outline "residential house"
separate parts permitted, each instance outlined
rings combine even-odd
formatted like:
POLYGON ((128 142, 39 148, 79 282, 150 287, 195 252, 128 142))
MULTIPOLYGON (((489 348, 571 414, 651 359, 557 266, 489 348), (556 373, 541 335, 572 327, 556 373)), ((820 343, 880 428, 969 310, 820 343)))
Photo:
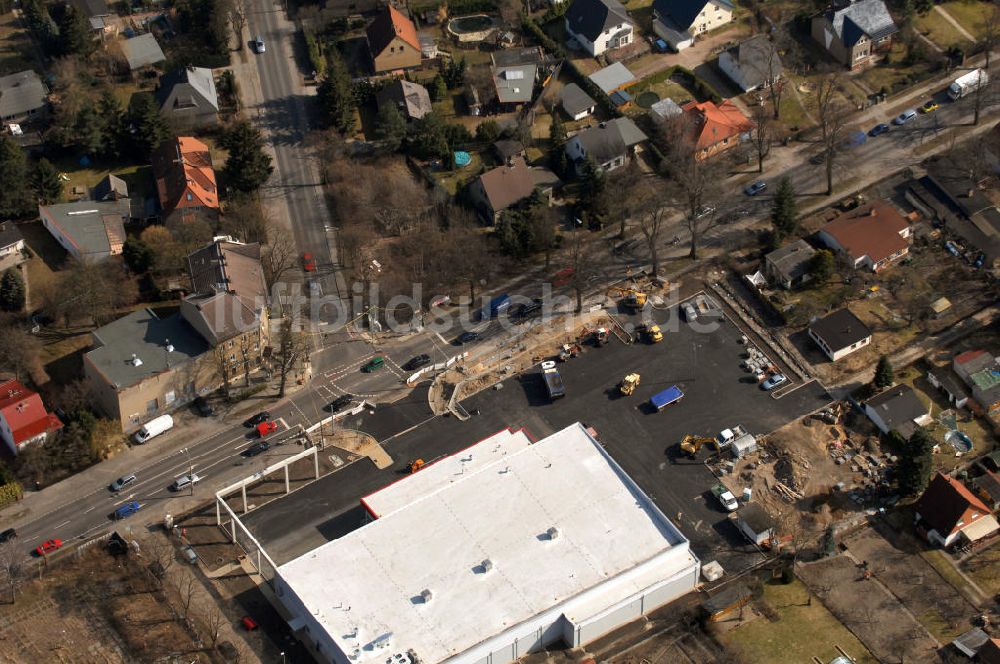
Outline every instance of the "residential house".
POLYGON ((144 422, 182 406, 218 385, 217 373, 209 345, 179 313, 160 318, 153 309, 143 309, 131 313, 92 332, 92 349, 83 356, 85 378, 92 391, 95 404, 106 416, 119 422, 123 432, 129 433, 141 427, 144 422))
POLYGON ((842 308, 810 323, 807 332, 810 337, 831 361, 836 361, 856 351, 868 346, 872 339, 872 332, 869 327, 847 308, 842 308))
POLYGON ((864 411, 866 415, 884 435, 896 431, 905 438, 909 438, 919 426, 925 426, 931 423, 928 406, 923 403, 912 388, 907 385, 898 385, 889 388, 864 402, 864 411))
POLYGON ((126 237, 125 224, 131 217, 130 199, 106 201, 92 201, 86 200, 38 207, 40 217, 44 227, 71 256, 85 263, 98 262, 112 256, 121 254, 126 237))
POLYGON ((550 61, 540 46, 533 46, 531 47, 511 48, 494 51, 491 55, 491 65, 495 68, 509 67, 528 64, 532 64, 541 67, 550 61))
POLYGON ((742 506, 737 513, 737 526, 747 539, 757 546, 763 546, 771 540, 774 535, 772 518, 759 503, 754 502, 742 506))
POLYGON ((324 0, 321 4, 323 13, 338 18, 370 13, 376 11, 381 4, 380 0, 324 0))
POLYGON ((497 103, 501 112, 509 112, 518 110, 533 99, 535 85, 539 70, 535 64, 522 64, 503 67, 493 67, 491 71, 497 98, 497 103))
POLYGON ((892 37, 898 30, 883 0, 837 0, 831 9, 813 18, 811 25, 811 37, 824 48, 834 60, 851 69, 859 69, 873 64, 881 54, 888 53, 892 44, 892 37))
POLYGON ((73 6, 77 12, 87 18, 91 29, 95 36, 102 39, 117 33, 117 15, 109 9, 106 0, 69 0, 69 4, 73 6))
POLYGON ((624 6, 617 0, 574 0, 572 4, 566 11, 564 18, 567 35, 575 40, 586 51, 592 56, 598 56, 609 50, 629 44, 633 41, 634 27, 624 6))
POLYGON ((1000 664, 1000 638, 991 638, 981 647, 977 653, 977 662, 980 664, 1000 664))
POLYGON ((908 254, 911 231, 909 223, 889 201, 877 200, 858 207, 823 226, 817 234, 818 239, 845 259, 849 266, 879 272, 908 254))
POLYGON ((971 390, 973 399, 981 410, 991 416, 996 416, 1000 410, 1000 364, 992 354, 982 349, 978 349, 960 353, 953 360, 953 369, 971 390))
POLYGON ((697 36, 732 22, 734 15, 734 5, 728 0, 653 0, 653 29, 658 36, 667 42, 672 49, 679 51, 691 46, 697 36))
POLYGON ((945 368, 936 368, 927 372, 927 378, 929 383, 944 394, 951 405, 956 408, 961 408, 965 406, 969 399, 969 395, 961 383, 952 376, 950 372, 945 368))
POLYGON ((15 267, 27 260, 24 239, 17 225, 12 221, 0 222, 0 271, 15 267))
POLYGON ((550 170, 538 168, 529 168, 522 157, 513 157, 509 163, 485 172, 470 184, 469 192, 476 208, 489 223, 497 223, 502 212, 532 195, 537 187, 545 195, 550 194, 558 180, 550 170))
POLYGON ((666 97, 653 104, 650 108, 650 117, 654 120, 660 122, 664 122, 673 118, 679 117, 683 115, 683 110, 673 99, 666 97))
POLYGON ((801 238, 765 255, 764 263, 765 273, 772 282, 786 289, 790 289, 801 285, 811 279, 810 268, 811 261, 817 251, 801 238))
POLYGON ((432 103, 427 89, 422 85, 402 79, 396 79, 377 92, 376 99, 379 110, 388 105, 395 106, 403 118, 408 121, 422 118, 432 111, 432 103))
POLYGON ((156 96, 161 112, 172 126, 180 128, 210 127, 218 124, 219 114, 219 101, 212 70, 207 68, 190 66, 174 70, 160 77, 159 86, 156 92, 156 96))
POLYGON ((1000 525, 983 502, 958 480, 939 472, 933 478, 925 491, 914 505, 915 525, 920 533, 931 543, 947 548, 960 539, 970 543, 975 542, 1000 530, 1000 525))
POLYGON ((727 100, 718 105, 710 100, 702 103, 694 101, 688 102, 681 107, 690 124, 692 135, 690 139, 698 152, 697 157, 703 159, 714 156, 735 147, 743 140, 747 140, 755 124, 733 103, 727 100))
POLYGON ((590 80, 600 89, 610 97, 616 93, 624 92, 626 88, 635 83, 636 79, 633 73, 622 63, 616 62, 595 72, 589 76, 590 80))
POLYGON ((366 33, 374 73, 390 72, 417 67, 421 64, 421 46, 414 23, 397 8, 389 4, 367 28, 366 33))
POLYGON ((519 141, 511 139, 500 139, 493 143, 492 148, 498 159, 504 163, 509 163, 514 157, 520 157, 526 160, 527 156, 526 150, 523 144, 519 141))
POLYGON ((993 511, 1000 509, 1000 475, 981 467, 982 474, 971 479, 971 487, 976 495, 993 511))
POLYGON ((26 445, 45 442, 48 436, 61 428, 63 424, 55 415, 47 411, 41 397, 35 392, 29 389, 16 379, 12 379, 0 383, 0 437, 14 456, 26 445))
POLYGON ((560 94, 560 102, 563 109, 568 116, 573 120, 580 120, 594 113, 596 107, 596 103, 580 86, 575 83, 571 83, 563 88, 560 94))
POLYGON ((152 33, 147 33, 120 41, 122 51, 130 71, 134 73, 165 61, 165 55, 152 33))
POLYGON ((565 148, 567 156, 576 163, 578 171, 586 159, 591 159, 600 171, 608 172, 625 165, 635 153, 637 146, 648 138, 631 119, 624 117, 601 123, 597 126, 584 129, 568 139, 565 148))
POLYGON ((32 117, 42 114, 48 107, 48 90, 37 74, 32 69, 0 77, 0 120, 6 123, 22 123, 32 117))
POLYGON ((219 195, 210 152, 206 145, 193 137, 183 136, 165 141, 152 155, 152 168, 163 221, 168 224, 202 218, 214 227, 220 213, 219 195))
POLYGON ((96 201, 115 201, 129 198, 128 187, 126 182, 122 179, 112 174, 108 174, 91 190, 91 198, 96 201))
MULTIPOLYGON (((975 627, 963 633, 951 641, 951 644, 960 652, 967 657, 972 658, 990 641, 990 636, 981 628, 975 627)), ((982 659, 976 659, 976 661, 981 663, 982 659)))
POLYGON ((770 87, 780 79, 783 69, 777 47, 765 34, 758 34, 737 44, 721 53, 718 62, 719 68, 744 92, 770 87))

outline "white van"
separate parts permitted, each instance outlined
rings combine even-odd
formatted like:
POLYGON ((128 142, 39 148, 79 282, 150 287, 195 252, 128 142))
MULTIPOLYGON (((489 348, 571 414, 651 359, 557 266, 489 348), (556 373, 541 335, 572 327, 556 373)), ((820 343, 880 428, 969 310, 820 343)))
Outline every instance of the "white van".
POLYGON ((136 443, 141 444, 146 442, 152 438, 161 434, 172 428, 174 424, 173 418, 169 415, 162 415, 148 422, 135 434, 133 438, 136 443))

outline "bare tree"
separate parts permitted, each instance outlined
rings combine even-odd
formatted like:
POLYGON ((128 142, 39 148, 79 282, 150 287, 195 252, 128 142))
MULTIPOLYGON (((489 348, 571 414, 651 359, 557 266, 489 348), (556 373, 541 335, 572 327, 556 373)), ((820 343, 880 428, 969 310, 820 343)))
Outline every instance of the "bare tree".
POLYGON ((183 619, 188 619, 194 598, 198 590, 199 582, 192 574, 185 572, 176 584, 176 589, 180 598, 183 619))
POLYGON ((243 371, 244 379, 244 386, 249 388, 250 382, 250 377, 252 362, 251 362, 253 353, 252 340, 246 333, 240 338, 240 348, 243 371))
POLYGON ((6 584, 10 597, 10 604, 15 603, 18 588, 24 580, 25 573, 23 562, 24 558, 22 552, 15 547, 13 541, 7 541, 0 545, 0 578, 6 584))
POLYGON ((279 334, 277 351, 275 357, 280 380, 278 398, 284 398, 288 375, 294 366, 306 353, 308 349, 308 339, 302 332, 295 329, 291 320, 287 318, 283 320, 279 334))
MULTIPOLYGON (((759 50, 758 58, 749 58, 751 64, 748 71, 757 75, 761 81, 761 88, 767 91, 773 110, 773 118, 776 120, 780 118, 780 104, 786 83, 781 74, 783 66, 778 40, 779 36, 775 34, 770 38, 765 37, 756 39, 743 48, 754 48, 759 50)), ((778 27, 776 31, 786 29, 783 27, 778 27)))
POLYGON ((245 194, 232 196, 226 206, 225 213, 220 222, 220 231, 225 234, 230 235, 243 242, 252 243, 268 244, 270 237, 280 235, 280 231, 276 232, 273 221, 266 214, 257 197, 245 194))
POLYGON ((833 172, 838 149, 844 138, 846 123, 850 110, 848 103, 840 94, 841 88, 840 73, 834 72, 821 77, 817 86, 816 94, 818 119, 821 132, 821 138, 825 159, 827 186, 826 195, 831 195, 833 191, 833 172))
POLYGON ((38 338, 28 332, 15 316, 5 316, 0 319, 0 370, 11 372, 17 380, 22 380, 30 376, 32 372, 40 368, 40 358, 41 344, 38 338))
POLYGON ((173 545, 164 537, 155 535, 142 542, 142 550, 144 555, 148 556, 151 562, 155 566, 151 566, 151 571, 156 579, 161 582, 175 561, 175 553, 173 545))
POLYGON ((261 254, 261 261, 266 283, 270 289, 280 281, 282 276, 297 265, 297 252, 296 247, 292 239, 288 234, 280 233, 269 239, 269 243, 263 250, 261 254))
POLYGON ((229 8, 229 15, 230 23, 238 43, 238 50, 242 51, 245 46, 244 32, 247 22, 247 4, 246 0, 228 0, 229 8))
POLYGON ((115 318, 119 311, 135 302, 138 297, 138 289, 134 279, 130 278, 120 261, 113 259, 94 264, 86 263, 71 259, 68 264, 68 268, 61 272, 55 288, 43 294, 44 307, 53 318, 62 319, 64 326, 68 328, 73 321, 91 321, 98 326, 115 318))
POLYGON ((985 64, 984 69, 989 72, 990 68, 992 50, 996 45, 1000 36, 1000 4, 995 0, 990 1, 991 8, 985 14, 983 18, 981 43, 985 53, 985 64))
POLYGON ((771 115, 767 110, 765 104, 762 102, 753 107, 752 116, 755 125, 751 135, 751 140, 753 144, 757 155, 758 163, 758 173, 763 173, 763 164, 764 160, 769 154, 772 143, 771 115))
POLYGON ((234 353, 232 348, 227 348, 226 342, 222 342, 213 349, 213 357, 216 370, 222 382, 223 390, 227 398, 230 396, 230 392, 233 373, 233 357, 234 353))
POLYGON ((228 621, 226 617, 215 603, 209 605, 203 613, 201 617, 207 633, 210 644, 210 648, 215 649, 218 643, 221 634, 222 628, 228 621))
POLYGON ((659 275, 659 248, 661 239, 661 234, 667 222, 667 214, 671 209, 665 206, 660 193, 663 184, 661 178, 651 178, 641 182, 632 192, 631 198, 638 206, 637 212, 638 226, 646 243, 651 263, 651 274, 654 279, 659 275))
POLYGON ((581 230, 574 231, 568 243, 567 259, 572 273, 569 285, 573 288, 576 300, 575 313, 581 313, 583 306, 583 291, 596 273, 593 247, 588 238, 589 234, 581 230))
POLYGON ((973 126, 978 125, 980 120, 981 112, 986 104, 989 93, 993 85, 993 78, 985 79, 986 74, 984 70, 979 70, 982 72, 973 93, 973 107, 974 113, 973 126))
POLYGON ((530 210, 532 230, 536 246, 541 250, 544 256, 544 268, 547 272, 550 268, 552 255, 559 243, 558 224, 558 216, 554 209, 542 201, 530 210))

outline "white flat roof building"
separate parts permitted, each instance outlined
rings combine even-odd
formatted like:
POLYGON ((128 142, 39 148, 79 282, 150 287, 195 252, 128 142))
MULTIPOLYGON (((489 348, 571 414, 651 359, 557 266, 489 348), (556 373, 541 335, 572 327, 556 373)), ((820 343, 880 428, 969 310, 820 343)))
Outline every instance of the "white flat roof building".
POLYGON ((274 581, 276 594, 293 617, 289 623, 323 660, 340 664, 404 664, 408 661, 503 664, 559 640, 572 647, 586 643, 692 590, 697 582, 701 564, 690 550, 688 541, 579 423, 532 444, 522 432, 501 432, 363 499, 364 505, 377 519, 278 568, 274 581))

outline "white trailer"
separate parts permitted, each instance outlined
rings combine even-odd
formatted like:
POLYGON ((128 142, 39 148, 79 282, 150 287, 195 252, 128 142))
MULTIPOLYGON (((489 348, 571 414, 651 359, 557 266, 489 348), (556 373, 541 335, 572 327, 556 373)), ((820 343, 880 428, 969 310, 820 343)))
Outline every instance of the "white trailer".
POLYGON ((146 442, 152 438, 161 434, 172 428, 174 424, 173 418, 169 415, 161 415, 146 423, 140 430, 136 432, 133 439, 136 443, 141 444, 146 442))

